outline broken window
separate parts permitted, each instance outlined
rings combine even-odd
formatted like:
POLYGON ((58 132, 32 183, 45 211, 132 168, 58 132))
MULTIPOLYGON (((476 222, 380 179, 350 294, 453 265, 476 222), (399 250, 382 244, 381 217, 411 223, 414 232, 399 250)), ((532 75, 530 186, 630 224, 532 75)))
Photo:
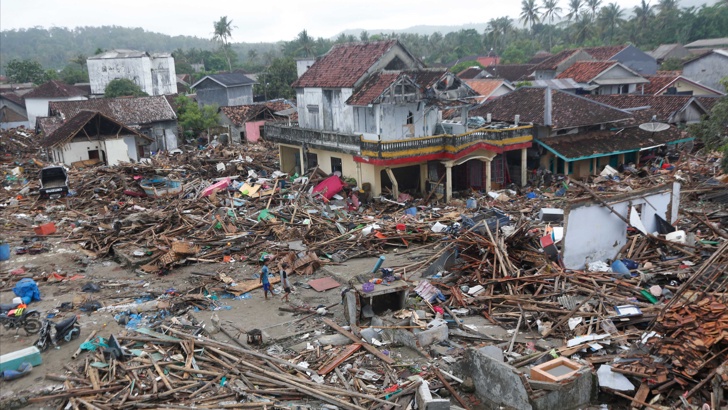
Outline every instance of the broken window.
POLYGON ((341 175, 343 172, 342 159, 340 158, 335 157, 331 157, 331 173, 339 172, 341 175))

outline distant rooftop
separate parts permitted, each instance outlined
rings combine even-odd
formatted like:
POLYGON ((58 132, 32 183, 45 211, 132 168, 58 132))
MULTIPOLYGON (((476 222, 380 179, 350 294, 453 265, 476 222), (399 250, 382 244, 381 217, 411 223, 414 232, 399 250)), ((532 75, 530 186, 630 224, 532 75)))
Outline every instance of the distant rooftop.
POLYGON ((143 51, 134 50, 126 49, 112 49, 88 58, 89 60, 100 59, 132 58, 151 57, 168 57, 172 55, 169 53, 150 53, 143 51))

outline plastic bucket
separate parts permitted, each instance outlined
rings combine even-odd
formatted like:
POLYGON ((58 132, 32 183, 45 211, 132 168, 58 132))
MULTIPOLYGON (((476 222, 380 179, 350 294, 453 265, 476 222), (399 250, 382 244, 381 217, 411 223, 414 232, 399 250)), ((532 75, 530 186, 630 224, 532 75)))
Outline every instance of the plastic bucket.
POLYGON ((6 243, 2 244, 0 244, 0 261, 5 261, 9 260, 10 256, 10 245, 6 243))

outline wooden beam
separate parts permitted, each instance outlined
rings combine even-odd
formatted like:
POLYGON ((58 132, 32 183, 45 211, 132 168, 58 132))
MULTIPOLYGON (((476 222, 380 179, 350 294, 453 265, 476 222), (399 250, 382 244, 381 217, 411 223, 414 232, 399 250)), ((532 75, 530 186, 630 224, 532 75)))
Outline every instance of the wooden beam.
POLYGON ((381 360, 388 364, 394 364, 394 360, 390 357, 382 353, 373 346, 369 344, 364 342, 359 338, 350 332, 341 327, 331 320, 327 318, 322 318, 323 322, 341 334, 345 336, 351 340, 356 343, 361 343, 364 348, 368 351, 376 356, 381 360))

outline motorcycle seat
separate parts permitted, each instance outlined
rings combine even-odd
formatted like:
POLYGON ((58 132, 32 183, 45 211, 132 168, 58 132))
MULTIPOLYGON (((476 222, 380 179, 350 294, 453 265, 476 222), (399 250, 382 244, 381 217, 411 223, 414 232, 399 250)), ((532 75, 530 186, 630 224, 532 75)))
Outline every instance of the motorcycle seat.
POLYGON ((67 327, 77 320, 77 318, 75 317, 71 317, 69 318, 64 320, 60 322, 55 324, 56 331, 60 331, 67 327))
POLYGON ((17 305, 15 304, 9 303, 11 304, 0 304, 0 312, 6 312, 10 310, 15 309, 17 305))

